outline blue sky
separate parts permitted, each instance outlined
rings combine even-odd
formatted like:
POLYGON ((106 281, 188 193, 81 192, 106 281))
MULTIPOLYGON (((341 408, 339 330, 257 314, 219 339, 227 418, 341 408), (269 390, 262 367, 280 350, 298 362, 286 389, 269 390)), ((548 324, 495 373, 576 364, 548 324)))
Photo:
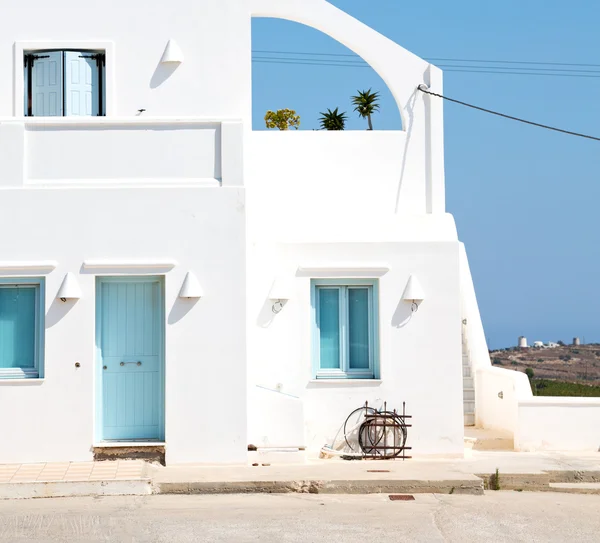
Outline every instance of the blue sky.
MULTIPOLYGON (((589 342, 600 342, 599 312, 600 272, 600 142, 563 135, 487 115, 460 106, 445 103, 446 181, 448 211, 455 215, 461 240, 466 244, 488 341, 492 348, 514 345, 521 334, 530 340, 569 341, 577 335, 589 342)), ((471 0, 415 2, 392 0, 339 0, 331 2, 421 57, 600 64, 599 3, 592 0, 577 1, 577 9, 560 0, 505 1, 492 3, 471 0)), ((556 77, 445 72, 445 92, 448 96, 550 125, 600 136, 600 78, 556 77)), ((302 115, 302 129, 317 128, 319 112, 338 106, 350 115, 349 129, 364 129, 365 123, 353 115, 349 97, 358 89, 371 87, 382 92, 382 112, 374 118, 375 129, 397 129, 400 125, 398 110, 382 80, 370 68, 254 63, 254 128, 262 128, 265 110, 292 107, 302 115)), ((350 51, 317 31, 285 21, 258 19, 253 22, 253 50, 346 54, 350 51)), ((581 68, 600 71, 600 66, 581 68)))

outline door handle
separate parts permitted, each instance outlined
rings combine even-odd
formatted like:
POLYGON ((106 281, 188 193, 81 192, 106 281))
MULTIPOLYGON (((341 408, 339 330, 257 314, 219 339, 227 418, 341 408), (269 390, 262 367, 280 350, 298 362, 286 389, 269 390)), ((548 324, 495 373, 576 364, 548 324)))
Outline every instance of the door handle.
POLYGON ((125 366, 127 364, 136 364, 137 366, 141 366, 142 364, 142 362, 141 361, 133 362, 123 362, 123 360, 120 364, 120 366, 125 366))

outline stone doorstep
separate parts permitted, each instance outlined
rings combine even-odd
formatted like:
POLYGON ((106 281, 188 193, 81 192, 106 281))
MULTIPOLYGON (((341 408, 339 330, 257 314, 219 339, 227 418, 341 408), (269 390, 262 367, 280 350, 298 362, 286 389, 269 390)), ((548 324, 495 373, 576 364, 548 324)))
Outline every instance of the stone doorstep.
POLYGON ((93 447, 94 461, 123 460, 143 460, 150 463, 155 462, 165 465, 165 448, 164 444, 151 445, 147 444, 137 445, 133 444, 121 445, 116 444, 98 445, 93 447))

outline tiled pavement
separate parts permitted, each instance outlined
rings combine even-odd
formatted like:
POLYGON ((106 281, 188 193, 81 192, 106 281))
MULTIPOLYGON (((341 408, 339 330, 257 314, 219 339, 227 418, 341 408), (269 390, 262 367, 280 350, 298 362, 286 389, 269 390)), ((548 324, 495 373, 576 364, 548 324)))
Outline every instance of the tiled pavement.
POLYGON ((119 481, 140 479, 146 476, 145 462, 138 460, 118 460, 116 461, 92 462, 40 463, 36 464, 10 464, 0 465, 0 484, 5 483, 63 482, 80 481, 119 481))

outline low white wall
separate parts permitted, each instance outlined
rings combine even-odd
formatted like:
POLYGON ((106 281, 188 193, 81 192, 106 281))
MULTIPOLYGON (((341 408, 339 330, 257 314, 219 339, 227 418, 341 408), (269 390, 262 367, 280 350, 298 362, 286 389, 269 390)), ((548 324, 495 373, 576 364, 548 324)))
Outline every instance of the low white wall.
POLYGON ((286 214, 291 218, 303 219, 308 209, 315 220, 329 219, 332 206, 336 207, 336 215, 368 214, 393 215, 398 210, 410 214, 425 214, 427 190, 425 146, 412 141, 412 150, 407 154, 405 131, 261 131, 252 133, 249 139, 247 158, 248 173, 247 186, 255 192, 253 197, 264 201, 264 205, 275 212, 280 211, 285 202, 295 202, 293 207, 285 207, 286 214))
POLYGON ((520 398, 532 397, 531 389, 526 374, 514 371, 491 367, 478 367, 475 374, 476 390, 476 424, 481 427, 508 431, 514 434, 518 426, 518 402, 520 398))
POLYGON ((28 179, 35 180, 143 179, 219 179, 221 175, 221 148, 220 125, 207 123, 141 122, 120 123, 113 121, 99 123, 66 125, 62 123, 52 124, 48 122, 26 124, 25 139, 28 179))
POLYGON ((61 183, 90 187, 94 182, 118 184, 168 183, 175 184, 202 182, 215 185, 220 181, 223 186, 243 186, 243 124, 235 120, 220 122, 198 119, 98 118, 82 121, 78 118, 40 119, 30 120, 0 120, 0 187, 17 187, 29 184, 57 186, 61 183))
POLYGON ((305 446, 304 427, 304 407, 300 398, 271 389, 253 385, 249 390, 248 399, 248 443, 260 447, 301 447, 305 446))
POLYGON ((600 398, 544 397, 533 397, 518 402, 518 428, 515 434, 515 449, 523 451, 556 450, 600 451, 600 398))

